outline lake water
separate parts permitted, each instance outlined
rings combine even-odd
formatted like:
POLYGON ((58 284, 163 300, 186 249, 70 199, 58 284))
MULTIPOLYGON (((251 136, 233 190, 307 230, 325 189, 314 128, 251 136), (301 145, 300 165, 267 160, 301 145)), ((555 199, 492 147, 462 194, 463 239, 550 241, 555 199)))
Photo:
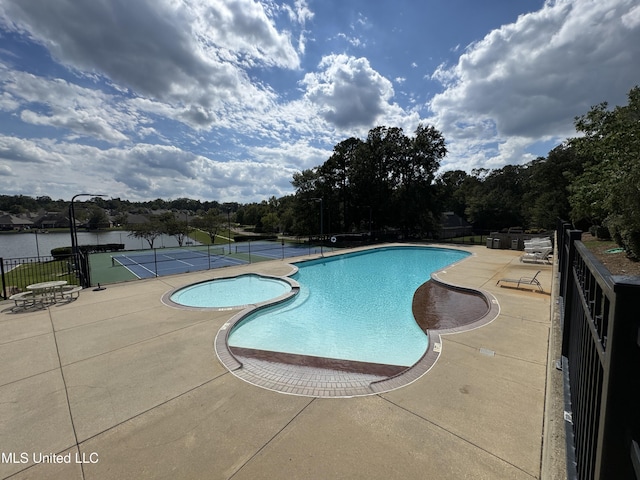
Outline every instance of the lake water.
MULTIPOLYGON (((26 232, 22 233, 10 233, 0 234, 0 258, 14 258, 44 256, 50 256, 52 248, 71 246, 70 233, 41 233, 26 232)), ((78 245, 91 244, 123 243, 126 250, 143 249, 149 249, 147 240, 130 237, 128 231, 108 231, 106 232, 78 232, 78 245)), ((174 247, 179 245, 177 241, 173 236, 162 235, 155 240, 154 247, 174 247)))

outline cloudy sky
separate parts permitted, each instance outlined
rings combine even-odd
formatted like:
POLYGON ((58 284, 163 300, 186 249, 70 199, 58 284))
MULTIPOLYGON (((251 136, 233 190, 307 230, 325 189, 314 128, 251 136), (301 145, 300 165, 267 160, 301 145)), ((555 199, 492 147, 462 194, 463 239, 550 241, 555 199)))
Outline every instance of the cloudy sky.
POLYGON ((640 82, 640 6, 636 0, 284 0, 0 0, 0 193, 69 199, 76 193, 104 194, 131 200, 190 198, 247 203, 293 193, 290 183, 295 172, 323 164, 335 144, 352 136, 364 138, 369 129, 379 125, 401 127, 410 136, 420 122, 436 126, 446 138, 449 152, 441 169, 498 168, 506 164, 522 164, 546 152, 574 133, 573 119, 601 101, 625 105, 627 92, 640 82))

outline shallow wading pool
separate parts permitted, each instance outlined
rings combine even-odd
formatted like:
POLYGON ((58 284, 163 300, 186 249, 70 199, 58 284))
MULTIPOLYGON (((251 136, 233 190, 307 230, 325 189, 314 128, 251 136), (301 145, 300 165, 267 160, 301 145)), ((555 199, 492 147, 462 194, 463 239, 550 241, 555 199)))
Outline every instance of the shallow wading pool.
POLYGON ((293 286, 284 280, 252 274, 248 274, 230 278, 223 278, 205 281, 182 288, 172 293, 169 298, 171 302, 190 307, 211 308, 231 308, 263 303, 277 298, 291 292, 293 286))

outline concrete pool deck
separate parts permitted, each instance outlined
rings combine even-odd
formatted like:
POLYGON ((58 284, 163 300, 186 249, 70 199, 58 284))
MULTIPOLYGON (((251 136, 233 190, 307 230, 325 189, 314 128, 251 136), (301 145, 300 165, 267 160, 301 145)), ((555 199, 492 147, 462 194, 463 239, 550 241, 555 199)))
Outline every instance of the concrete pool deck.
POLYGON ((120 479, 163 478, 253 479, 258 478, 327 479, 341 478, 540 479, 548 349, 551 338, 551 304, 552 266, 519 263, 520 252, 465 246, 474 255, 438 275, 442 281, 491 292, 499 302, 501 312, 492 323, 471 331, 441 336, 442 353, 428 373, 409 385, 393 391, 360 397, 336 399, 287 395, 256 387, 232 375, 219 361, 212 345, 218 331, 238 310, 221 311, 176 309, 161 303, 161 297, 170 289, 211 278, 250 272, 283 275, 290 273, 289 259, 112 285, 101 291, 85 290, 76 301, 26 313, 9 313, 12 302, 0 302, 0 478, 120 479), (536 271, 547 294, 497 287, 497 279, 533 275, 536 271))

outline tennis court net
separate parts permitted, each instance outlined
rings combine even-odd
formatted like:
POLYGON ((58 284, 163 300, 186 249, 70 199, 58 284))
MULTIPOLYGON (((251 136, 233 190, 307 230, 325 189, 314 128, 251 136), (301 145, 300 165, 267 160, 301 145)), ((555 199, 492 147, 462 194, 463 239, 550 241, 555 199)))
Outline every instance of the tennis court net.
POLYGON ((121 266, 144 265, 155 264, 162 262, 188 261, 193 260, 199 263, 202 261, 207 262, 210 257, 224 255, 225 253, 225 248, 220 246, 204 245, 199 246, 195 246, 175 248, 155 248, 151 250, 133 251, 128 251, 121 254, 111 256, 111 263, 112 267, 121 266))

